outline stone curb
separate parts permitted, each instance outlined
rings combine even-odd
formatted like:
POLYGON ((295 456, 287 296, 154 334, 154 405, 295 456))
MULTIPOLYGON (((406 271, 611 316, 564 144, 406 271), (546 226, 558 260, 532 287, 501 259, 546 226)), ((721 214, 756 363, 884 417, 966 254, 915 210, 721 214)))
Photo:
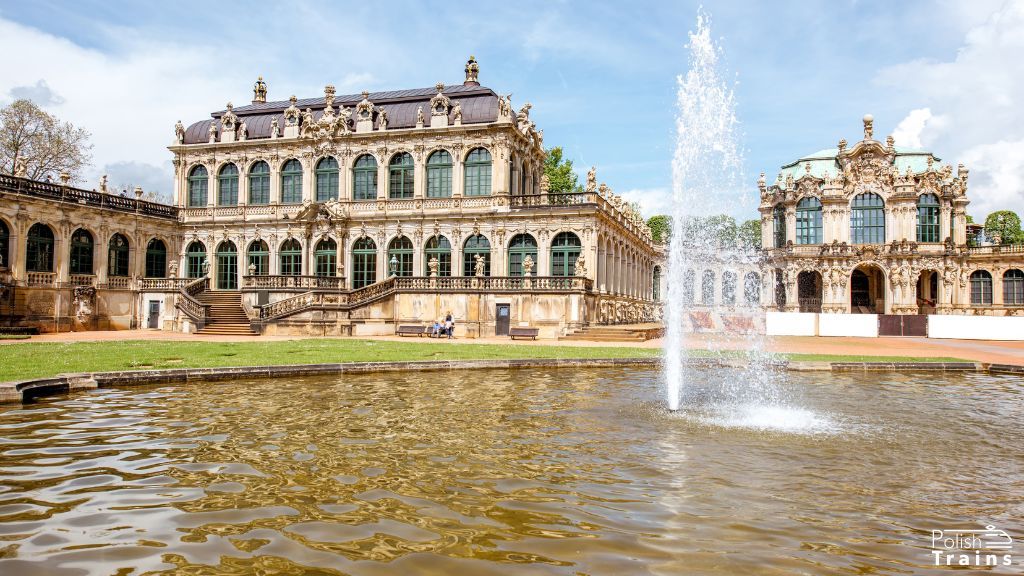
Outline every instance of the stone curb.
MULTIPOLYGON (((30 380, 0 383, 0 403, 21 402, 43 396, 111 386, 167 384, 252 378, 292 377, 354 373, 490 369, 610 367, 619 366, 656 366, 661 364, 661 357, 639 358, 459 360, 392 362, 358 362, 340 363, 143 370, 69 374, 30 380)), ((895 362, 891 363, 849 362, 781 361, 773 365, 779 368, 795 371, 821 371, 842 372, 871 371, 875 372, 900 371, 978 372, 984 373, 1024 375, 1024 366, 965 362, 895 362)), ((745 362, 729 359, 691 358, 689 364, 701 367, 743 367, 745 362)))

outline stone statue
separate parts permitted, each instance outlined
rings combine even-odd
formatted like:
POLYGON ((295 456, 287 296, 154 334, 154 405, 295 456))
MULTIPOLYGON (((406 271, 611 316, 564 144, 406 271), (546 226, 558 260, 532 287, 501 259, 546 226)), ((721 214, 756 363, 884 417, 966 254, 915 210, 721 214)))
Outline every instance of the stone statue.
POLYGON ((431 257, 428 262, 429 276, 432 277, 437 277, 439 268, 439 260, 435 257, 431 257))
POLYGON ((524 276, 531 276, 532 274, 535 263, 531 255, 527 254, 522 263, 522 270, 524 276))
POLYGON ((249 276, 255 276, 256 274, 256 266, 254 263, 250 263, 247 270, 249 276))
POLYGON ((498 118, 511 118, 512 116, 511 93, 505 96, 499 96, 497 104, 498 104, 498 118))
POLYGON ((209 143, 213 143, 216 142, 217 132, 217 128, 216 123, 211 121, 208 129, 208 133, 209 143))
POLYGON ((517 122, 517 128, 524 134, 528 134, 533 126, 533 124, 529 119, 529 111, 533 106, 528 102, 523 105, 516 118, 517 122))
POLYGON ((180 119, 175 123, 175 131, 176 143, 180 145, 184 144, 185 129, 180 119))
POLYGON ((106 174, 102 174, 100 181, 100 193, 108 193, 108 177, 106 174))
POLYGON ((286 126, 293 126, 298 124, 300 115, 300 111, 296 105, 297 100, 296 96, 292 95, 289 100, 291 105, 283 112, 286 126))
POLYGON ((235 128, 237 121, 237 116, 233 112, 233 105, 229 101, 226 105, 226 112, 221 118, 221 122, 222 126, 225 131, 231 131, 235 128))
POLYGON ((211 265, 209 259, 205 258, 204 259, 202 263, 202 269, 204 276, 209 277, 211 265))
POLYGON ((238 131, 239 141, 243 141, 247 140, 248 129, 247 128, 247 124, 244 120, 240 123, 238 131))
POLYGON ((479 66, 474 56, 471 55, 465 66, 465 83, 478 83, 479 66))
POLYGON ((14 171, 13 175, 17 177, 25 178, 27 175, 27 167, 25 158, 20 156, 16 156, 14 163, 14 171))
POLYGON ((587 276, 588 272, 586 266, 586 261, 584 253, 580 253, 575 262, 575 276, 579 277, 583 277, 587 276))
POLYGON ((424 118, 423 107, 419 106, 417 110, 416 121, 418 127, 422 127, 424 123, 424 118))
POLYGON ((540 181, 540 194, 547 194, 550 189, 550 180, 547 174, 542 174, 540 181))
POLYGON ((364 90, 361 94, 363 99, 356 105, 356 115, 358 120, 371 120, 374 107, 368 97, 370 92, 364 90))
POLYGON ((169 265, 169 275, 172 279, 177 277, 178 270, 178 266, 177 262, 172 261, 169 265))
POLYGON ((382 107, 378 107, 379 130, 383 131, 387 129, 388 121, 388 115, 386 110, 382 107))
POLYGON ((481 277, 485 276, 486 262, 484 257, 478 254, 475 257, 475 264, 474 269, 476 277, 481 277))
POLYGON ((279 134, 279 124, 276 116, 272 118, 270 132, 270 138, 277 138, 279 134))
POLYGON ((454 105, 452 110, 454 122, 461 122, 462 118, 462 113, 461 102, 457 101, 454 105))
POLYGON ((311 127, 314 121, 312 112, 311 108, 307 108, 302 114, 302 123, 303 127, 311 127))
POLYGON ((873 139, 873 116, 870 114, 866 114, 863 118, 864 130, 864 140, 869 140, 873 139))
POLYGON ((596 166, 592 166, 587 174, 586 181, 586 186, 585 191, 589 193, 593 193, 597 191, 596 166))
POLYGON ((430 105, 432 116, 447 116, 449 112, 450 100, 447 96, 443 94, 444 84, 439 82, 435 86, 437 93, 430 99, 430 105))

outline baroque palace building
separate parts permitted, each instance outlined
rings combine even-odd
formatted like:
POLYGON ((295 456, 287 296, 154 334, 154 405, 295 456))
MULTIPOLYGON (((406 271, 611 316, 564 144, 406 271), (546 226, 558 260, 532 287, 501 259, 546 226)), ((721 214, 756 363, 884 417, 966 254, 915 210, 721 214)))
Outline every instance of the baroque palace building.
POLYGON ((556 337, 593 323, 627 323, 655 319, 662 281, 662 253, 639 214, 590 172, 583 192, 551 194, 543 171, 543 134, 530 119, 530 103, 514 111, 511 100, 478 83, 479 64, 470 57, 462 85, 340 96, 328 85, 322 97, 269 102, 262 77, 254 86, 252 104, 226 108, 186 127, 178 121, 171 150, 175 169, 173 207, 95 191, 5 177, 0 195, 0 281, 7 287, 8 318, 43 328, 113 326, 147 326, 184 331, 325 334, 392 334, 399 325, 428 323, 452 313, 459 334, 474 336, 501 334, 518 325, 539 328, 541 337, 556 337), (105 314, 112 289, 124 292, 121 314, 105 314))
POLYGON ((863 139, 851 145, 843 138, 836 148, 823 150, 783 166, 774 184, 768 185, 762 172, 759 182, 762 243, 766 250, 766 272, 774 279, 773 306, 781 311, 909 315, 930 314, 1024 315, 1024 246, 969 246, 967 230, 968 171, 961 163, 955 170, 930 152, 897 147, 891 135, 883 143, 873 138, 873 117, 865 115, 863 139))

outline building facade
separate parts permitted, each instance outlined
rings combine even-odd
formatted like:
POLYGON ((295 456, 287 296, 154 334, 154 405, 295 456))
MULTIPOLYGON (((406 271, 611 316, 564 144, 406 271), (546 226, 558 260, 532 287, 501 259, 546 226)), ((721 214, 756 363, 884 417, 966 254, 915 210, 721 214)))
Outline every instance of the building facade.
POLYGON ((766 252, 766 274, 772 285, 771 306, 781 311, 839 313, 1024 315, 1024 246, 970 246, 967 233, 968 171, 961 163, 956 170, 928 151, 897 147, 892 136, 881 142, 873 137, 873 117, 865 115, 863 138, 851 145, 843 138, 836 148, 823 150, 783 166, 774 184, 768 184, 762 172, 759 182, 762 244, 766 252))

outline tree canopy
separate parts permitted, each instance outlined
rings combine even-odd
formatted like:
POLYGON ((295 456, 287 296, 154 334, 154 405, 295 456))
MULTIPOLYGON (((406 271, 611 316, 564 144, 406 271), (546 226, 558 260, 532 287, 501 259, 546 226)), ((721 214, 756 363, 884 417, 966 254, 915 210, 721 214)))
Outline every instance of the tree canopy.
POLYGON ((986 218, 984 226, 985 234, 988 238, 995 239, 998 235, 1000 244, 1006 245, 1011 244, 1024 243, 1024 233, 1021 228, 1021 221, 1019 216, 1012 211, 1007 210, 1003 210, 992 213, 986 218))
POLYGON ((657 243, 661 243, 668 242, 671 235, 671 231, 672 221, 670 216, 666 215, 656 215, 649 218, 646 223, 652 234, 652 240, 657 243))
POLYGON ((20 173, 19 160, 23 162, 24 176, 33 180, 56 179, 65 171, 74 182, 80 180, 82 171, 91 161, 89 139, 90 135, 87 131, 68 122, 64 122, 40 108, 30 100, 20 99, 0 110, 0 171, 12 174, 20 173))
POLYGON ((583 188, 578 183, 578 176, 574 170, 572 160, 565 159, 562 148, 557 146, 547 150, 544 163, 544 172, 549 182, 548 192, 553 193, 569 193, 582 192, 583 188))
MULTIPOLYGON (((683 223, 683 235, 688 241, 697 244, 709 243, 716 246, 725 247, 738 246, 742 248, 761 249, 761 228, 759 220, 748 220, 738 225, 733 217, 726 215, 716 215, 705 217, 697 217, 689 219, 683 223)), ((647 224, 652 233, 652 239, 656 242, 669 242, 672 232, 672 217, 668 215, 654 215, 647 220, 647 224)))

